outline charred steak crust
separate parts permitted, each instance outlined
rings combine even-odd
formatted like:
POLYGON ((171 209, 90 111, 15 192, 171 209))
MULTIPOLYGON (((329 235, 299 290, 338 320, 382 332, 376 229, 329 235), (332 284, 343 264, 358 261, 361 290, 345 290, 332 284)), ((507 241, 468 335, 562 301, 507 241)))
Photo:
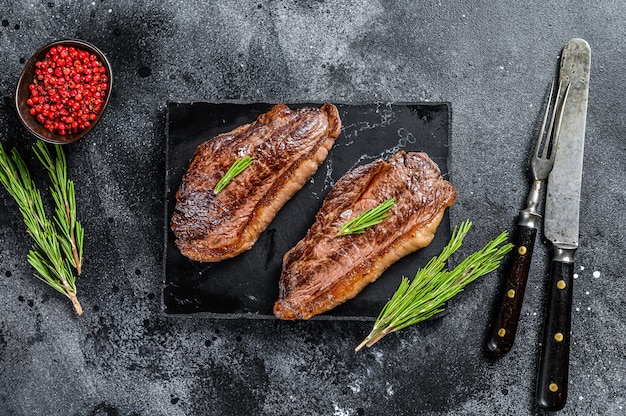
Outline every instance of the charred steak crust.
POLYGON ((215 262, 233 257, 251 248, 284 204, 307 182, 327 156, 341 130, 341 123, 337 108, 328 103, 319 108, 304 108, 293 110, 283 104, 275 105, 269 112, 259 115, 255 121, 219 135, 199 145, 191 159, 187 170, 176 193, 176 203, 170 225, 176 237, 175 242, 182 254, 193 260, 204 262, 215 262), (212 190, 235 160, 244 156, 252 156, 252 165, 234 179, 223 191, 216 195, 212 190))
POLYGON ((425 153, 400 151, 387 161, 379 159, 369 164, 356 168, 339 179, 324 201, 314 223, 305 236, 283 257, 283 269, 279 283, 279 297, 274 306, 275 317, 288 320, 306 319, 329 310, 355 296, 368 284, 374 281, 392 264, 406 255, 426 246, 430 243, 447 207, 451 206, 457 195, 452 185, 442 178, 439 168, 425 153), (365 233, 339 237, 335 236, 343 224, 366 210, 392 197, 396 198, 391 215, 378 225, 366 229, 365 233))

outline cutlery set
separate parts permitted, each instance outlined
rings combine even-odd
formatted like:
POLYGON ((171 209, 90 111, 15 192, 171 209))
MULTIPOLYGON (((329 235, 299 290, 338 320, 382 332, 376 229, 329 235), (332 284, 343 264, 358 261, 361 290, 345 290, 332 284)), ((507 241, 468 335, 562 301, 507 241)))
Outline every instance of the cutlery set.
POLYGON ((590 66, 590 46, 584 39, 572 39, 565 46, 561 56, 558 85, 553 106, 554 82, 551 89, 536 144, 531 167, 533 182, 528 195, 525 209, 520 212, 515 232, 514 248, 503 281, 500 305, 495 316, 487 346, 490 351, 499 357, 512 349, 517 329, 536 236, 542 218, 538 209, 544 186, 547 179, 543 229, 546 239, 552 243, 552 256, 544 318, 543 335, 536 393, 538 406, 543 410, 554 411, 564 408, 567 397, 574 258, 579 236, 579 215, 590 66))

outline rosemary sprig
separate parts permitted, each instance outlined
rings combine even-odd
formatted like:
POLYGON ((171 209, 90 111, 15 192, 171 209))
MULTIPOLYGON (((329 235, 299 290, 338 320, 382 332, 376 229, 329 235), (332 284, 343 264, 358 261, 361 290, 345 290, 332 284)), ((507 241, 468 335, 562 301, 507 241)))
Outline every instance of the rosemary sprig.
POLYGON ((386 335, 425 320, 444 310, 446 302, 464 289, 470 283, 476 279, 498 268, 504 256, 512 249, 513 245, 509 243, 502 245, 508 238, 508 234, 505 230, 497 237, 488 243, 480 250, 470 255, 449 272, 445 267, 447 259, 459 248, 472 225, 471 221, 467 220, 454 230, 450 241, 438 256, 433 258, 421 269, 416 274, 413 280, 403 277, 397 290, 381 311, 371 332, 354 351, 358 351, 364 346, 370 347, 386 335))
POLYGON ((345 223, 338 232, 336 236, 342 236, 352 234, 360 234, 365 233, 365 229, 378 224, 390 215, 389 211, 393 206, 395 202, 395 197, 387 200, 375 207, 368 209, 357 217, 345 223))
POLYGON ((63 237, 59 240, 66 257, 72 261, 72 265, 76 270, 78 275, 81 275, 82 266, 84 231, 80 223, 76 218, 76 202, 73 181, 67 179, 67 167, 65 155, 60 146, 56 146, 56 160, 53 160, 47 147, 43 142, 38 141, 34 151, 37 157, 47 170, 52 183, 51 193, 55 203, 55 217, 56 223, 63 237))
MULTIPOLYGON (((72 271, 72 258, 62 246, 71 244, 65 240, 65 234, 61 231, 58 218, 53 223, 46 215, 41 195, 31 178, 28 169, 17 150, 13 149, 9 156, 0 143, 0 181, 17 203, 27 229, 28 234, 33 238, 34 244, 27 256, 28 261, 36 271, 35 276, 53 288, 69 298, 78 314, 82 314, 82 308, 77 298, 76 293, 75 277, 72 271)), ((82 228, 80 229, 81 237, 77 238, 78 243, 82 248, 82 228)), ((73 215, 75 219, 75 201, 73 205, 73 215)))
POLYGON ((217 194, 223 190, 232 180, 235 177, 241 173, 251 165, 253 160, 250 156, 245 156, 245 157, 237 159, 231 166, 222 178, 219 180, 214 189, 214 193, 217 194))

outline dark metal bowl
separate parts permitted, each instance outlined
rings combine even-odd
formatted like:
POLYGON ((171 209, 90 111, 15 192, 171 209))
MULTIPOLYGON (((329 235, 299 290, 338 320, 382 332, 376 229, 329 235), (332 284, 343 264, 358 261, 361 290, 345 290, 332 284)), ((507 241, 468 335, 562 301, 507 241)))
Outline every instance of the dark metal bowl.
POLYGON ((27 129, 38 138, 47 142, 57 144, 66 144, 74 142, 80 139, 86 135, 94 128, 101 118, 104 113, 111 95, 113 80, 113 75, 110 63, 104 54, 96 47, 82 40, 70 39, 66 39, 53 42, 46 45, 39 49, 30 59, 26 64, 18 81, 15 97, 15 103, 18 114, 22 122, 27 129), (74 134, 59 135, 51 132, 38 123, 35 117, 30 114, 30 108, 26 102, 30 96, 29 85, 33 82, 33 78, 35 73, 35 63, 44 59, 47 52, 53 47, 60 45, 69 47, 72 46, 87 51, 96 55, 107 71, 108 81, 108 87, 103 102, 102 106, 95 120, 91 122, 90 127, 78 133, 74 134))

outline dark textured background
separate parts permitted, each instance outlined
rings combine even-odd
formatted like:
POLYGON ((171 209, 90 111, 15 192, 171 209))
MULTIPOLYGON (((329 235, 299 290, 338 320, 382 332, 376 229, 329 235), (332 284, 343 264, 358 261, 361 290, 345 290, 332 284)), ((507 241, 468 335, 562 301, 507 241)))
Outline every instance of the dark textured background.
POLYGON ((3 190, 0 194, 0 415, 279 415, 494 414, 521 415, 537 413, 533 400, 549 249, 538 241, 516 346, 506 357, 496 361, 485 358, 484 341, 501 274, 495 273, 471 285, 451 303, 446 316, 391 335, 372 348, 356 354, 352 350, 369 330, 369 323, 246 321, 164 317, 161 305, 165 112, 168 101, 251 102, 451 102, 453 121, 450 172, 459 197, 450 213, 453 225, 470 217, 476 224, 462 254, 469 254, 503 229, 511 230, 528 188, 526 170, 541 103, 556 68, 561 47, 572 37, 584 37, 592 47, 592 70, 581 211, 581 224, 573 318, 569 401, 563 415, 625 414, 626 331, 622 261, 626 256, 624 111, 626 8, 620 1, 589 2, 565 1, 498 2, 484 1, 268 1, 242 2, 120 1, 98 0, 84 2, 3 0, 0 9, 0 139, 5 146, 24 149, 33 143, 20 126, 12 104, 13 91, 25 61, 42 44, 59 38, 78 37, 98 45, 112 61, 115 75, 114 93, 105 116, 88 140, 67 147, 71 176, 77 180, 79 205, 87 232, 85 273, 77 283, 85 314, 77 318, 68 301, 33 278, 25 257, 30 244, 13 203, 3 190))

